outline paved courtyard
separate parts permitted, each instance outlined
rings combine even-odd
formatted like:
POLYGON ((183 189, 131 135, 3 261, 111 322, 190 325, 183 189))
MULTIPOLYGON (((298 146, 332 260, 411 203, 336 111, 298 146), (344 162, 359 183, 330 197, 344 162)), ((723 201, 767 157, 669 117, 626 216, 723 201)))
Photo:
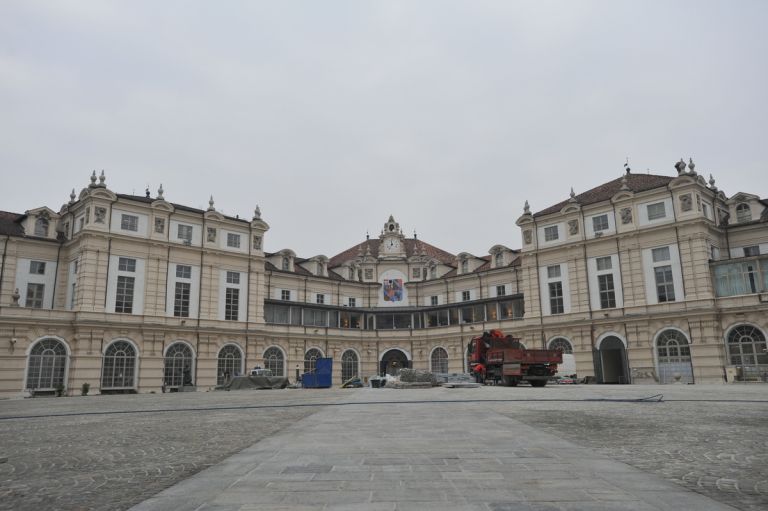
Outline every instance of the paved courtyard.
POLYGON ((407 390, 373 389, 284 390, 0 400, 0 456, 9 460, 0 464, 0 509, 187 509, 251 510, 282 509, 490 510, 673 509, 725 509, 760 510, 768 508, 768 387, 761 385, 717 386, 568 386, 407 390), (657 394, 665 396, 661 402, 631 401, 657 394))

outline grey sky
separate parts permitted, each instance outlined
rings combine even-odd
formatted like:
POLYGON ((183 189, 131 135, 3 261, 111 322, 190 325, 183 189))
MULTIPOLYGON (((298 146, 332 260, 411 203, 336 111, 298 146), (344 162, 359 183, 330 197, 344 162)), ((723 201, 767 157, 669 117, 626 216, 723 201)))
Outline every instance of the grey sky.
POLYGON ((409 236, 415 227, 421 239, 455 253, 466 251, 483 256, 496 242, 519 249, 520 235, 515 223, 527 198, 535 212, 567 197, 572 185, 577 193, 620 176, 627 155, 633 171, 674 175, 674 161, 692 156, 699 172, 713 176, 729 196, 741 190, 768 196, 766 142, 768 63, 768 2, 577 1, 443 1, 169 2, 145 1, 39 2, 3 0, 0 4, 0 177, 4 194, 0 209, 19 212, 45 204, 57 210, 72 190, 87 185, 90 171, 105 169, 108 187, 117 192, 142 194, 148 183, 153 194, 162 182, 169 201, 205 208, 212 193, 218 210, 249 219, 257 202, 271 228, 265 243, 268 252, 291 247, 301 256, 333 255, 377 232, 392 213, 409 236))

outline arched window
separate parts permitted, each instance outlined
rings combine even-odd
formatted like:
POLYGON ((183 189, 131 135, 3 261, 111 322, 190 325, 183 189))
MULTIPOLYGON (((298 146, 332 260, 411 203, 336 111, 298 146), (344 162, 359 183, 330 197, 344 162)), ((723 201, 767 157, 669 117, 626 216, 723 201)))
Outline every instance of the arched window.
POLYGON ((313 348, 308 350, 305 354, 304 361, 304 372, 306 373, 315 371, 316 366, 316 360, 323 357, 323 354, 317 349, 313 348))
POLYGON ((267 349, 264 353, 264 368, 270 370, 274 376, 285 376, 284 365, 284 359, 283 352, 278 348, 273 346, 267 349))
POLYGON ((135 349, 132 344, 126 341, 116 341, 109 345, 104 355, 103 362, 101 385, 102 389, 122 389, 135 387, 135 375, 137 355, 135 349))
POLYGON ((282 260, 282 270, 289 271, 290 269, 290 261, 288 257, 283 257, 282 260))
POLYGON ((766 352, 766 339, 763 333, 758 329, 750 325, 741 325, 733 328, 729 333, 727 339, 730 362, 733 365, 768 365, 768 352, 766 352))
POLYGON ((498 252, 495 256, 495 267, 498 267, 496 268, 503 266, 503 254, 502 252, 498 252))
POLYGON ((222 385, 235 376, 241 375, 243 370, 242 365, 242 353, 239 347, 233 344, 227 344, 219 352, 218 356, 217 375, 217 385, 222 385))
POLYGON ((342 354, 341 365, 342 372, 341 373, 342 382, 345 382, 359 375, 358 370, 359 363, 357 353, 352 350, 347 350, 342 354))
POLYGON ((752 220, 751 208, 748 204, 742 203, 737 206, 736 209, 737 222, 739 223, 748 222, 752 220))
POLYGON ((690 349, 687 338, 681 332, 672 329, 668 329, 659 334, 657 341, 657 348, 658 360, 660 364, 665 363, 680 363, 691 362, 690 349))
POLYGON ((32 349, 29 356, 26 389, 55 390, 57 386, 64 385, 66 380, 67 353, 65 345, 62 342, 52 338, 46 338, 37 343, 32 349))
POLYGON ((431 358, 431 372, 436 373, 448 373, 448 355, 445 349, 441 347, 437 347, 432 351, 431 358))
POLYGON ((573 354, 573 349, 571 343, 566 339, 562 337, 558 337, 550 340, 548 349, 553 350, 559 350, 565 354, 573 354))
POLYGON ((171 387, 178 387, 187 384, 193 384, 193 354, 191 349, 187 344, 180 342, 176 342, 168 347, 164 360, 164 381, 166 386, 171 387))
POLYGON ((34 235, 40 237, 48 237, 49 225, 49 221, 44 218, 37 218, 35 224, 34 235))

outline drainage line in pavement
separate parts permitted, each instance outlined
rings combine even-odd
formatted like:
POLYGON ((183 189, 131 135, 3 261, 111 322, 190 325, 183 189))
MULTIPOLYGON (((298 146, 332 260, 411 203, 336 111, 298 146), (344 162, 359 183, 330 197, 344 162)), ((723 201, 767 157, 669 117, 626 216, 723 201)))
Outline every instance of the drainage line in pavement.
MULTIPOLYGON (((311 407, 347 406, 370 405, 418 404, 464 403, 473 404, 499 402, 510 403, 519 402, 523 403, 538 402, 592 402, 615 403, 657 403, 662 402, 663 395, 659 394, 652 396, 634 399, 625 398, 621 399, 599 398, 569 399, 488 399, 471 401, 463 400, 429 400, 407 401, 373 401, 330 403, 311 403, 263 405, 253 405, 222 407, 209 407, 187 408, 144 410, 125 410, 52 414, 25 416, 12 416, 0 417, 0 421, 5 420, 67 417, 105 415, 167 413, 175 412, 224 411, 256 409, 271 409, 311 407)), ((673 399, 666 402, 755 403, 768 403, 766 400, 691 400, 673 399)))

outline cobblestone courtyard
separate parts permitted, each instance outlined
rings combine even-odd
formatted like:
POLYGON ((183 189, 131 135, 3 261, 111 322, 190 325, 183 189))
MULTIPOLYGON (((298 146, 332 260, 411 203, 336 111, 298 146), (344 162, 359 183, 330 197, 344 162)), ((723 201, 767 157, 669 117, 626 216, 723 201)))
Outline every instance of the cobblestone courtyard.
MULTIPOLYGON (((53 509, 126 509, 330 405, 346 403, 353 396, 360 406, 380 407, 382 414, 393 403, 410 406, 415 414, 426 401, 438 400, 448 422, 455 407, 478 406, 487 413, 504 415, 667 480, 742 510, 768 509, 768 387, 762 386, 551 386, 543 389, 491 387, 468 389, 391 390, 387 389, 247 391, 216 393, 73 397, 0 401, 0 455, 9 459, 0 466, 0 509, 26 510, 53 509), (655 394, 665 394, 662 402, 625 402, 655 394)), ((478 418, 476 434, 482 435, 482 418, 478 418)), ((381 441, 372 430, 371 442, 381 441)))

